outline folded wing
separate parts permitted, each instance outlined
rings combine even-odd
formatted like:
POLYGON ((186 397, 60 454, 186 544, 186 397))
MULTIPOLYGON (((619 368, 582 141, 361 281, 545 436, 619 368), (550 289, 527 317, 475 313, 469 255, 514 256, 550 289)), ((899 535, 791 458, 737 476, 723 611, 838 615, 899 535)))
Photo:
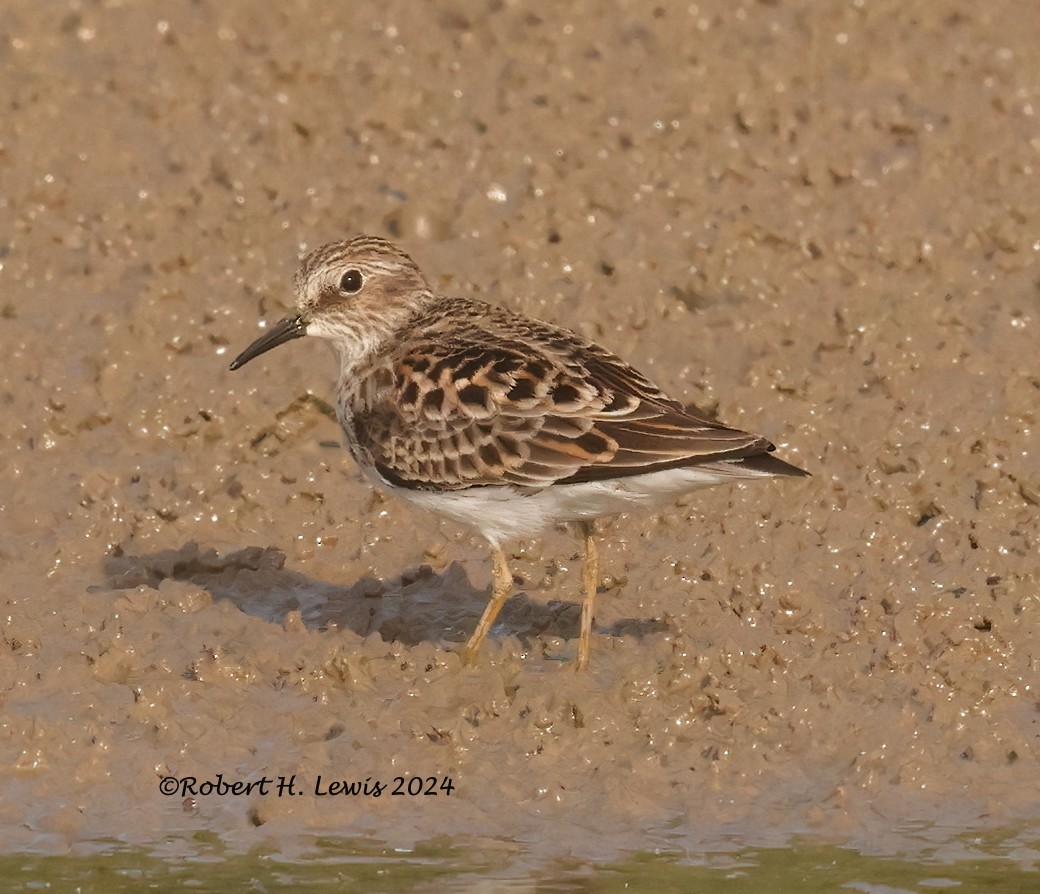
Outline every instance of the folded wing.
POLYGON ((394 485, 431 490, 456 490, 470 487, 509 485, 536 490, 553 484, 615 479, 683 466, 745 463, 757 474, 799 474, 800 470, 767 455, 774 447, 767 439, 713 422, 683 408, 619 358, 567 331, 537 324, 541 331, 517 333, 512 339, 499 333, 474 332, 467 338, 458 334, 447 344, 437 340, 402 347, 389 365, 371 371, 360 385, 353 417, 358 446, 369 454, 378 472, 394 485))

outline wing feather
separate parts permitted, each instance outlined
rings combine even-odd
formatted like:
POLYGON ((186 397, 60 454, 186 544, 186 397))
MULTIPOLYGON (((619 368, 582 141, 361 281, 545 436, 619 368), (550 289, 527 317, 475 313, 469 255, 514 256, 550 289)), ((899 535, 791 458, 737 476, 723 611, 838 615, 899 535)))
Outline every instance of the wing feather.
POLYGON ((766 454, 774 448, 765 438, 721 425, 685 409, 620 358, 573 333, 465 299, 453 299, 453 307, 415 325, 412 337, 358 378, 350 401, 355 445, 387 480, 402 487, 452 491, 475 486, 511 485, 524 488, 625 477, 663 469, 742 460, 766 454))

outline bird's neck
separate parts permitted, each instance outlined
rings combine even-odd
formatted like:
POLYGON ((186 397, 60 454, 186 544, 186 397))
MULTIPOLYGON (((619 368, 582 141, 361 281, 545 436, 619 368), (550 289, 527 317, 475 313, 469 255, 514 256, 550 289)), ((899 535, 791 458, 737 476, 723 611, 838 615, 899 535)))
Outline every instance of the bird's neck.
POLYGON ((417 296, 413 301, 396 303, 391 307, 355 308, 349 321, 345 320, 337 324, 334 330, 324 334, 339 362, 341 382, 355 377, 372 363, 373 358, 384 355, 389 348, 401 338, 401 334, 409 325, 411 321, 425 312, 432 299, 417 296))

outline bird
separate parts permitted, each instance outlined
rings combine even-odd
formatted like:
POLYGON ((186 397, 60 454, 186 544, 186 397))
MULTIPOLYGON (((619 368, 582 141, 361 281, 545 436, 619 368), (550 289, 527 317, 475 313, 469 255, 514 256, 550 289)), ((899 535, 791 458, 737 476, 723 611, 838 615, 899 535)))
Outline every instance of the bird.
POLYGON ((353 460, 372 485, 477 530, 491 546, 492 584, 488 604, 461 653, 463 664, 472 664, 514 585, 503 546, 563 522, 575 524, 584 542, 583 595, 576 665, 580 671, 589 665, 594 603, 600 580, 593 521, 637 509, 663 508, 685 493, 704 487, 750 479, 806 476, 810 473, 773 455, 774 445, 764 437, 724 425, 667 395, 621 357, 578 333, 480 300, 442 295, 434 289, 409 255, 395 244, 377 236, 359 236, 320 246, 304 256, 295 275, 295 308, 249 345, 229 365, 233 371, 274 348, 303 336, 326 339, 339 362, 335 411, 353 460))

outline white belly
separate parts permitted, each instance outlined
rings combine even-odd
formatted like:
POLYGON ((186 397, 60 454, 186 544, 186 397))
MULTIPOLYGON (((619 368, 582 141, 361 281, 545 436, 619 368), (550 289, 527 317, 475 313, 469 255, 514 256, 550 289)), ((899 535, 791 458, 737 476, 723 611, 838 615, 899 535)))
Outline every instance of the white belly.
POLYGON ((523 493, 509 486, 476 487, 454 491, 437 492, 389 488, 394 493, 424 508, 471 526, 494 544, 536 535, 558 522, 588 520, 620 514, 640 508, 649 509, 670 505, 678 496, 705 487, 747 478, 772 477, 727 463, 714 464, 674 469, 603 481, 554 485, 539 491, 523 493))

